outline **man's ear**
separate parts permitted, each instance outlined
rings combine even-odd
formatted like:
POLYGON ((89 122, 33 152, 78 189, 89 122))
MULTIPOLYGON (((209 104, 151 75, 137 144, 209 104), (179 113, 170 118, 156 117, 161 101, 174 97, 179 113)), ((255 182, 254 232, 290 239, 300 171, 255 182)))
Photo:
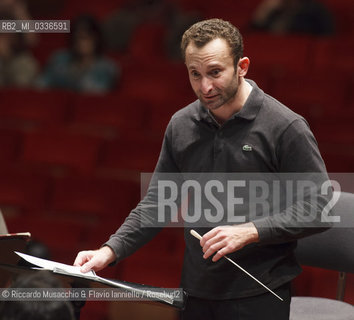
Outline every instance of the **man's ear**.
POLYGON ((245 77, 248 71, 250 63, 250 59, 248 57, 244 57, 239 59, 238 66, 239 76, 245 77))

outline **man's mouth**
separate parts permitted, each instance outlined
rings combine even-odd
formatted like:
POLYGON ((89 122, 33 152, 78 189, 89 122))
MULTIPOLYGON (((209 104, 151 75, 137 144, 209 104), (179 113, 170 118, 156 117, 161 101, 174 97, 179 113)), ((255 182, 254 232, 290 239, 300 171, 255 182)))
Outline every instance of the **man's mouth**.
POLYGON ((217 94, 214 95, 204 96, 204 99, 209 100, 213 99, 219 95, 217 94))

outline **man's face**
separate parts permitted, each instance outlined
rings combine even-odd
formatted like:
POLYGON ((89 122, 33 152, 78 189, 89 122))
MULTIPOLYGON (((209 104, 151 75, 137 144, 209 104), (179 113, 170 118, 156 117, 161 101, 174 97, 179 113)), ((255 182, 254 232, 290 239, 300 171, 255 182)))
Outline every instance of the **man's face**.
POLYGON ((212 111, 226 104, 230 104, 234 101, 239 85, 238 70, 235 71, 234 60, 231 54, 229 44, 223 39, 214 39, 201 48, 196 47, 194 43, 190 43, 186 49, 185 60, 189 75, 191 85, 196 95, 205 107, 212 111))

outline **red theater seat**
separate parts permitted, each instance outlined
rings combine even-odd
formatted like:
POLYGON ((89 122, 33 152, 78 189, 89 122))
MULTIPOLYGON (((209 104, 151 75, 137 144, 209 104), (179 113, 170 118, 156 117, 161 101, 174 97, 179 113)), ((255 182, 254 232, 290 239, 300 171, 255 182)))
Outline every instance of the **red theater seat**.
POLYGON ((50 208, 52 211, 70 214, 89 215, 99 221, 114 220, 117 227, 130 211, 136 205, 140 198, 140 185, 134 182, 125 180, 110 180, 87 178, 69 177, 54 180, 53 193, 50 203, 50 208))
POLYGON ((133 34, 130 46, 129 46, 128 50, 134 61, 134 63, 143 64, 152 64, 161 60, 166 60, 166 54, 164 44, 165 44, 164 40, 166 29, 164 25, 157 20, 156 22, 148 23, 143 24, 138 27, 133 34))
POLYGON ((44 208, 49 185, 49 179, 43 175, 39 174, 36 174, 14 168, 5 167, 0 169, 0 206, 7 206, 16 207, 25 210, 32 209, 39 210, 44 208))
POLYGON ((266 33, 253 33, 244 38, 245 51, 244 55, 250 58, 251 62, 250 68, 265 70, 265 71, 274 76, 287 74, 291 72, 292 76, 295 74, 305 74, 309 65, 309 61, 312 38, 311 37, 303 36, 288 36, 273 35, 266 33))
POLYGON ((279 100, 291 108, 296 108, 297 105, 303 106, 307 106, 308 109, 318 109, 314 112, 317 114, 322 114, 326 112, 326 110, 336 109, 337 110, 345 107, 346 89, 342 82, 328 81, 328 73, 317 72, 319 73, 315 73, 309 74, 305 77, 295 77, 291 74, 285 75, 277 78, 273 85, 272 95, 279 100))
POLYGON ((125 66, 122 84, 120 90, 127 95, 134 97, 138 97, 147 110, 147 117, 156 112, 163 112, 164 110, 173 111, 183 107, 188 104, 194 99, 194 95, 189 83, 187 70, 183 64, 160 60, 159 61, 141 64, 135 63, 125 66), (166 75, 168 75, 168 81, 166 81, 166 75))
POLYGON ((206 18, 220 17, 225 20, 227 20, 234 24, 237 28, 241 29, 241 33, 243 28, 247 28, 251 20, 253 13, 259 4, 262 0, 243 1, 225 0, 219 0, 218 5, 214 6, 208 5, 207 1, 200 1, 205 3, 205 8, 203 11, 206 18))
MULTIPOLYGON (((34 56, 39 62, 42 66, 44 68, 53 54, 59 50, 63 50, 69 46, 69 37, 70 33, 41 33, 38 45, 34 46, 32 50, 34 56)), ((55 19, 63 19, 67 21, 68 17, 59 18, 58 15, 54 15, 55 19)))
POLYGON ((69 93, 62 91, 53 91, 51 90, 41 91, 26 89, 7 89, 1 90, 0 97, 1 101, 0 108, 0 114, 1 122, 10 121, 16 121, 40 123, 51 123, 49 124, 62 123, 67 117, 68 113, 69 93))
POLYGON ((98 150, 100 143, 100 138, 75 133, 63 127, 61 128, 42 128, 29 133, 25 136, 23 149, 22 160, 27 163, 38 164, 43 164, 55 166, 63 166, 81 173, 87 173, 92 171, 95 166, 97 159, 98 150))
POLYGON ((353 35, 354 25, 354 19, 353 2, 346 0, 322 0, 334 17, 336 32, 337 33, 342 35, 351 36, 353 35))
POLYGON ((352 73, 354 69, 354 62, 352 58, 352 54, 354 49, 354 42, 352 38, 345 37, 327 38, 322 38, 314 39, 313 58, 313 63, 316 68, 320 70, 326 71, 328 73, 329 68, 335 68, 336 72, 344 73, 352 73))
POLYGON ((137 135, 135 136, 127 136, 113 141, 107 142, 103 150, 100 166, 108 168, 118 168, 124 170, 129 170, 145 172, 152 172, 154 169, 157 162, 161 147, 162 141, 160 138, 156 139, 147 135, 137 135))
POLYGON ((73 102, 74 110, 73 120, 78 124, 109 126, 117 128, 120 132, 124 134, 125 130, 133 130, 140 129, 144 126, 147 110, 143 100, 135 96, 130 96, 117 92, 119 93, 104 95, 76 95, 73 102))
POLYGON ((20 148, 22 140, 21 139, 22 137, 20 133, 14 132, 10 130, 0 130, 0 163, 2 166, 7 164, 10 163, 15 160, 18 155, 20 148))
POLYGON ((99 3, 95 2, 88 2, 84 0, 78 0, 74 1, 70 1, 64 2, 65 6, 60 19, 72 19, 71 21, 78 16, 84 13, 92 15, 99 20, 103 19, 113 12, 115 9, 119 9, 126 1, 124 0, 101 0, 99 3))

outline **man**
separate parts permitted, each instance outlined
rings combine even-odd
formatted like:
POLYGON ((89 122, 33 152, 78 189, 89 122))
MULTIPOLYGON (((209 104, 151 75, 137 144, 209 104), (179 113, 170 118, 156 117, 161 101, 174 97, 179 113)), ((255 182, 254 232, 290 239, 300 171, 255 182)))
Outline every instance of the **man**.
MULTIPOLYGON (((156 221, 156 201, 158 173, 228 173, 254 172, 271 173, 294 172, 325 172, 325 167, 318 150, 316 142, 305 120, 259 89, 253 81, 244 80, 251 60, 243 56, 243 43, 239 30, 227 22, 217 18, 196 23, 184 33, 181 46, 191 85, 199 99, 175 114, 168 125, 155 175, 146 196, 132 212, 120 228, 100 250, 79 252, 74 264, 82 267, 82 271, 99 270, 114 262, 120 261, 148 241, 158 232, 159 228, 145 228, 140 224, 141 219, 156 221)), ((287 319, 289 315, 290 296, 289 283, 300 271, 293 254, 297 238, 313 233, 314 229, 306 228, 303 215, 308 212, 308 205, 303 201, 272 215, 256 219, 248 219, 242 224, 225 223, 211 229, 203 235, 200 245, 186 230, 185 235, 186 246, 181 285, 189 295, 182 319, 287 319), (282 303, 258 284, 221 257, 227 255, 231 257, 283 298, 282 303)), ((323 208, 318 205, 317 214, 323 208)))
MULTIPOLYGON (((19 298, 15 300, 5 300, 0 301, 0 318, 3 320, 44 320, 48 319, 55 320, 76 320, 73 305, 67 300, 54 300, 42 301, 34 299, 34 301, 25 298, 23 299, 19 298)), ((63 285, 55 276, 48 271, 39 271, 35 273, 25 273, 20 275, 15 279, 10 287, 10 291, 17 289, 24 290, 23 296, 37 288, 39 293, 40 289, 48 288, 54 289, 59 293, 65 293, 64 289, 61 289, 63 285)))

